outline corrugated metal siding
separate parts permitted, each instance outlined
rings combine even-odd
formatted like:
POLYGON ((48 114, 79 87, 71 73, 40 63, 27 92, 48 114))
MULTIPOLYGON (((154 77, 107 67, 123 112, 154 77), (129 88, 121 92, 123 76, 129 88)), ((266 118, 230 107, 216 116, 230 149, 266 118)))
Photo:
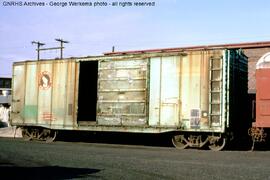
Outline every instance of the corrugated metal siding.
POLYGON ((98 69, 97 122, 90 122, 87 126, 77 125, 77 117, 79 70, 79 63, 74 60, 45 61, 18 63, 14 64, 13 102, 13 122, 37 125, 53 128, 76 129, 92 130, 106 128, 114 131, 116 126, 124 131, 129 131, 127 126, 136 131, 140 128, 141 133, 146 131, 144 127, 155 129, 162 131, 167 129, 174 130, 180 129, 186 131, 224 132, 226 123, 227 127, 231 126, 231 120, 235 121, 236 113, 229 108, 236 109, 235 107, 245 87, 246 74, 246 59, 241 51, 231 50, 204 50, 184 53, 166 54, 155 54, 151 56, 138 55, 132 59, 130 55, 115 59, 108 57, 96 57, 94 60, 99 62, 98 69))
POLYGON ((38 87, 38 78, 36 75, 36 68, 37 68, 36 64, 25 64, 26 68, 26 74, 25 79, 26 77, 25 86, 25 100, 22 115, 24 117, 25 121, 25 123, 38 123, 38 108, 37 104, 38 100, 38 89, 34 87, 38 87))
POLYGON ((13 116, 18 118, 13 118, 13 122, 44 126, 48 127, 59 126, 76 126, 76 121, 74 121, 75 114, 74 112, 75 106, 74 101, 75 103, 75 79, 76 61, 40 61, 38 62, 30 62, 22 64, 14 64, 14 78, 13 85, 14 89, 13 102, 13 116), (20 112, 17 116, 16 111, 20 112))
MULTIPOLYGON (((223 109, 221 108, 221 104, 215 107, 212 105, 212 113, 209 109, 209 77, 210 69, 209 64, 210 58, 214 57, 220 61, 214 61, 213 68, 223 68, 221 62, 223 61, 222 56, 222 51, 200 51, 196 52, 190 53, 185 56, 158 57, 150 59, 150 91, 149 114, 149 126, 159 126, 168 127, 166 126, 180 127, 186 130, 198 129, 209 130, 215 126, 218 130, 222 127, 221 118, 217 120, 212 120, 209 123, 209 114, 222 114, 223 109)), ((220 93, 218 94, 212 94, 211 100, 221 103, 222 92, 220 82, 217 87, 220 93)), ((213 75, 213 80, 220 80, 222 84, 222 74, 215 74, 215 71, 213 75)))
POLYGON ((24 119, 22 119, 22 110, 24 106, 25 84, 25 70, 26 66, 25 63, 18 63, 17 65, 13 66, 13 72, 12 91, 12 105, 11 122, 14 123, 23 123, 24 121, 24 119))

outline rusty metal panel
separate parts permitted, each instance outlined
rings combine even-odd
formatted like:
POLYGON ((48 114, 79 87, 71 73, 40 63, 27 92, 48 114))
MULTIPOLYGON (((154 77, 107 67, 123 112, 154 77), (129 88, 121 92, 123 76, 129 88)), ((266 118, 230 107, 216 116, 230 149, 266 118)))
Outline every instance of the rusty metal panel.
POLYGON ((76 64, 75 61, 51 61, 50 63, 46 63, 40 64, 39 69, 39 97, 38 95, 39 119, 42 124, 48 124, 52 126, 60 125, 63 126, 76 126, 74 119, 74 105, 75 91, 74 93, 75 87, 75 68, 76 64), (47 82, 49 84, 43 84, 47 82))
POLYGON ((51 102, 51 107, 49 104, 46 106, 50 107, 50 111, 46 112, 45 108, 43 113, 47 113, 49 114, 47 118, 44 117, 44 120, 47 119, 52 123, 50 124, 64 124, 65 120, 66 114, 68 114, 68 110, 66 105, 68 104, 66 97, 67 97, 67 87, 68 83, 67 78, 68 71, 67 73, 68 68, 68 64, 60 62, 61 63, 53 63, 52 70, 53 75, 52 78, 51 102))
POLYGON ((14 90, 13 100, 15 101, 20 98, 20 105, 18 108, 18 103, 13 103, 14 109, 20 111, 20 117, 17 122, 18 123, 28 125, 39 125, 52 128, 62 126, 60 127, 70 126, 74 127, 77 125, 74 120, 75 116, 75 94, 76 61, 59 61, 49 61, 27 62, 20 66, 14 66, 14 87, 25 86, 22 91, 16 87, 14 90), (23 78, 25 80, 21 83, 23 78))
POLYGON ((209 100, 208 101, 209 91, 208 87, 209 85, 209 67, 208 65, 209 57, 201 51, 197 52, 191 53, 181 58, 180 83, 180 92, 181 96, 180 101, 181 106, 180 107, 180 117, 181 125, 186 129, 202 129, 209 128, 208 118, 208 114, 209 100))
MULTIPOLYGON (((221 124, 216 128, 212 126, 212 122, 210 122, 210 112, 209 107, 212 107, 212 111, 218 114, 222 114, 223 109, 221 108, 221 104, 215 106, 213 105, 209 106, 209 94, 211 97, 211 103, 215 104, 216 103, 222 103, 222 90, 217 94, 210 93, 209 84, 210 82, 209 77, 210 73, 209 64, 210 58, 213 56, 220 58, 223 51, 210 52, 212 51, 198 51, 194 52, 191 52, 186 55, 178 56, 150 58, 150 81, 149 114, 149 125, 167 127, 169 126, 180 127, 186 130, 198 130, 207 131, 216 129, 220 129, 221 124)), ((213 71, 213 79, 212 84, 223 79, 221 77, 222 74, 213 71)), ((221 68, 219 62, 213 60, 213 66, 214 70, 221 68)))
POLYGON ((223 116, 222 109, 223 105, 222 96, 223 98, 222 84, 223 82, 222 73, 225 69, 224 70, 221 63, 222 61, 222 51, 201 51, 197 52, 191 53, 186 57, 183 57, 181 72, 181 95, 182 103, 181 118, 182 124, 185 129, 202 130, 202 131, 207 130, 220 131, 222 126, 221 122, 220 122, 223 116))
POLYGON ((197 64, 197 63, 201 64, 198 62, 198 58, 193 55, 189 55, 187 56, 182 57, 181 62, 181 87, 180 91, 181 97, 181 101, 180 114, 182 126, 186 129, 190 129, 194 124, 197 119, 193 118, 194 121, 192 123, 191 120, 192 112, 196 110, 200 110, 199 102, 200 98, 199 89, 200 85, 198 81, 198 70, 199 68, 197 64))
POLYGON ((64 124, 65 126, 69 126, 71 125, 74 127, 78 126, 77 125, 77 103, 76 99, 77 91, 77 83, 76 85, 77 80, 76 78, 78 74, 77 67, 78 65, 79 64, 73 61, 69 61, 67 65, 67 72, 65 81, 66 83, 66 95, 65 114, 64 124))
MULTIPOLYGON (((37 69, 38 82, 38 86, 34 86, 33 88, 37 88, 39 92, 38 93, 38 104, 37 102, 38 110, 38 119, 37 117, 38 122, 37 123, 50 125, 52 122, 56 120, 53 114, 52 113, 52 87, 55 89, 57 87, 53 87, 54 86, 53 69, 53 65, 52 61, 49 63, 40 62, 37 66, 38 70, 37 69)), ((28 96, 27 93, 26 96, 28 96)))
POLYGON ((112 125, 135 126, 147 125, 146 111, 147 85, 147 59, 138 59, 140 60, 103 61, 99 63, 98 93, 97 114, 97 123, 100 125, 112 125))

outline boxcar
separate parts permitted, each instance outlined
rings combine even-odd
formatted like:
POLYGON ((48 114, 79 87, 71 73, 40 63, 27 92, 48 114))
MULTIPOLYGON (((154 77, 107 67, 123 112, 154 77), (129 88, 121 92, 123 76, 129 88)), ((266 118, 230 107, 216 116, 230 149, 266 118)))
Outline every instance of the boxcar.
POLYGON ((249 130, 249 136, 250 134, 253 140, 253 144, 252 149, 254 148, 254 143, 256 142, 260 142, 265 141, 265 140, 267 136, 267 131, 269 131, 270 127, 270 74, 270 52, 265 54, 264 54, 258 61, 256 65, 256 114, 255 122, 253 122, 252 126, 249 130))
POLYGON ((57 131, 62 130, 95 131, 128 132, 141 133, 172 133, 172 143, 178 148, 195 147, 199 148, 207 144, 211 150, 221 150, 229 139, 241 136, 243 132, 247 135, 245 110, 247 95, 247 58, 240 49, 204 48, 205 49, 153 52, 110 54, 101 56, 66 59, 16 62, 13 66, 12 99, 12 124, 22 128, 23 136, 28 139, 42 139, 48 141, 54 140, 57 131))

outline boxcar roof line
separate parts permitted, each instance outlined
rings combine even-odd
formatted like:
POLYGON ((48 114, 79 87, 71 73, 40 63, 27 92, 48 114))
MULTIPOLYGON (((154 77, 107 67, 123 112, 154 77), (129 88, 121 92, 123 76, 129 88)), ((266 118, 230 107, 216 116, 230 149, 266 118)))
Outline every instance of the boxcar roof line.
MULTIPOLYGON (((138 57, 142 58, 153 57, 157 55, 159 56, 163 54, 162 56, 171 55, 177 55, 178 52, 180 56, 181 55, 185 55, 185 52, 190 51, 197 51, 210 50, 231 49, 240 49, 238 48, 247 49, 248 49, 270 47, 270 41, 262 41, 260 42, 253 42, 241 43, 227 44, 209 45, 189 46, 185 47, 169 48, 154 49, 140 50, 112 52, 106 52, 101 55, 77 57, 72 57, 60 59, 59 58, 53 59, 41 59, 41 61, 46 61, 57 60, 60 62, 63 60, 72 60, 81 61, 98 60, 117 59, 121 59, 121 57, 126 58, 138 58, 138 57), (145 53, 145 57, 140 56, 145 53)), ((21 63, 30 62, 34 62, 37 60, 26 60, 22 61, 18 61, 14 64, 21 63)))
POLYGON ((107 52, 103 54, 105 55, 117 55, 132 54, 151 53, 171 52, 187 51, 206 50, 225 49, 230 49, 243 48, 248 49, 255 48, 270 47, 270 41, 263 41, 259 42, 253 42, 241 43, 227 44, 209 45, 192 46, 173 48, 167 48, 157 49, 141 50, 129 51, 111 52, 107 52))

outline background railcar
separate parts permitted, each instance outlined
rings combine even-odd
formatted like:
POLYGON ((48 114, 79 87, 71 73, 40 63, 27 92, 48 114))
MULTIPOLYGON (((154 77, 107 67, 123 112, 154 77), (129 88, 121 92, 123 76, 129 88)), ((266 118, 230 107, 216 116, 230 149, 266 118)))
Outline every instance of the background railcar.
POLYGON ((172 133, 172 143, 178 148, 195 147, 201 147, 207 144, 211 150, 221 150, 229 139, 243 137, 249 126, 246 116, 247 102, 247 58, 241 49, 209 48, 210 49, 184 50, 169 52, 156 52, 112 55, 58 60, 47 60, 18 62, 13 64, 12 101, 12 124, 22 128, 24 137, 30 139, 43 139, 49 141, 55 140, 57 130, 102 131, 148 133, 172 133))
POLYGON ((9 116, 11 101, 11 78, 7 77, 0 77, 0 128, 9 126, 9 116))
POLYGON ((252 124, 252 128, 249 129, 249 136, 250 134, 253 140, 253 144, 252 149, 254 148, 254 143, 257 142, 261 142, 266 140, 268 134, 269 137, 270 123, 270 52, 269 52, 265 54, 264 54, 258 61, 256 65, 256 106, 255 111, 256 117, 255 115, 255 120, 252 124))
POLYGON ((10 105, 11 103, 11 82, 12 82, 11 78, 7 77, 0 77, 0 105, 10 105))

